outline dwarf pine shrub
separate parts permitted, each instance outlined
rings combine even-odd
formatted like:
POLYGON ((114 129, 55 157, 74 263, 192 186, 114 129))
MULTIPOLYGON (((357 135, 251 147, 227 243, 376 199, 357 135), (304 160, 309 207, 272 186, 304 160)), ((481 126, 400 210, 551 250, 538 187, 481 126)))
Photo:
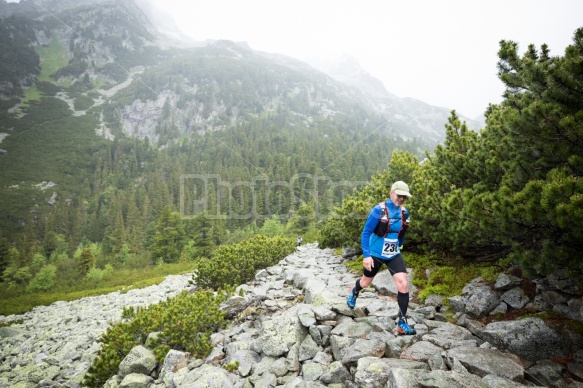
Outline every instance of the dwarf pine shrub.
POLYGON ((151 347, 159 362, 163 362, 165 356, 170 349, 174 349, 188 352, 197 357, 206 357, 212 348, 210 341, 210 335, 226 326, 223 311, 219 309, 219 305, 227 299, 229 294, 225 292, 215 293, 211 291, 198 291, 192 294, 185 291, 179 295, 157 304, 147 307, 125 308, 122 315, 123 321, 109 327, 101 339, 102 345, 95 360, 90 367, 84 379, 83 386, 100 387, 112 376, 118 372, 120 362, 136 345, 144 345, 149 334, 153 332, 158 332, 157 338, 152 341, 151 347))
POLYGON ((252 238, 233 245, 223 245, 216 249, 210 259, 200 258, 193 277, 196 284, 201 288, 222 289, 230 285, 240 285, 252 280, 258 270, 277 264, 280 259, 295 251, 296 245, 294 239, 281 236, 269 237, 258 235, 252 238))
POLYGON ((233 286, 245 283, 253 278, 257 270, 273 265, 296 249, 295 239, 282 237, 269 237, 258 235, 248 240, 232 245, 223 245, 216 250, 211 259, 201 259, 195 274, 196 283, 203 288, 221 289, 224 291, 201 290, 191 294, 185 291, 178 296, 148 307, 125 308, 122 315, 123 322, 112 325, 101 338, 102 346, 86 375, 82 385, 92 387, 102 386, 112 376, 118 372, 120 362, 136 345, 144 345, 149 334, 153 332, 159 333, 149 346, 161 363, 170 349, 186 351, 200 358, 206 357, 211 350, 210 335, 226 326, 225 314, 219 307, 233 292, 233 286))

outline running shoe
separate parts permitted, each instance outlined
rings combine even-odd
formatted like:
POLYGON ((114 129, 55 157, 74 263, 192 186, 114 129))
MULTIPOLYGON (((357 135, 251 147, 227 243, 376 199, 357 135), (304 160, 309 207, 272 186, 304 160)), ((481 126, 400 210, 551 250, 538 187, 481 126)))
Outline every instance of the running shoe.
POLYGON ((350 293, 347 298, 347 306, 354 310, 356 303, 357 298, 359 294, 354 292, 354 288, 352 288, 350 293))
POLYGON ((406 318, 400 318, 397 325, 397 330, 400 336, 401 335, 415 335, 417 331, 408 325, 406 318))

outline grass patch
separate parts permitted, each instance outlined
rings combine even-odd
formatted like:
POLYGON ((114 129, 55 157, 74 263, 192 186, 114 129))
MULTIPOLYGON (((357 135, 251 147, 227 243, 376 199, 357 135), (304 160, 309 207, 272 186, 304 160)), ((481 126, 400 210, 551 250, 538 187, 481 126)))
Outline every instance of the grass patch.
POLYGON ((66 49, 61 44, 57 37, 53 34, 53 38, 47 46, 37 46, 35 49, 40 58, 41 70, 40 74, 37 77, 38 80, 52 82, 50 75, 62 68, 67 66, 70 57, 66 49))
POLYGON ((32 87, 25 89, 24 95, 24 99, 23 101, 26 106, 27 101, 36 100, 40 100, 42 96, 41 92, 36 86, 32 86, 32 87))
MULTIPOLYGON (((495 265, 486 267, 473 264, 469 264, 465 261, 454 258, 433 260, 429 256, 406 251, 403 255, 408 268, 413 268, 413 273, 412 284, 416 286, 418 290, 418 297, 422 302, 431 294, 444 296, 445 298, 460 295, 464 287, 473 279, 481 276, 485 281, 493 283, 497 277, 504 270, 500 267, 495 265)), ((345 263, 346 267, 352 272, 362 275, 362 255, 356 258, 352 261, 345 263)), ((383 267, 382 271, 387 269, 383 267)))
POLYGON ((117 291, 124 293, 134 289, 142 288, 161 283, 167 275, 175 275, 193 272, 195 268, 194 262, 185 263, 163 264, 142 269, 122 270, 117 270, 109 277, 97 283, 86 281, 79 282, 77 286, 64 289, 59 289, 52 292, 26 294, 20 289, 16 287, 9 288, 3 284, 0 288, 1 297, 0 302, 0 315, 21 314, 30 311, 35 307, 49 305, 57 301, 68 301, 77 300, 85 297, 101 295, 117 291))

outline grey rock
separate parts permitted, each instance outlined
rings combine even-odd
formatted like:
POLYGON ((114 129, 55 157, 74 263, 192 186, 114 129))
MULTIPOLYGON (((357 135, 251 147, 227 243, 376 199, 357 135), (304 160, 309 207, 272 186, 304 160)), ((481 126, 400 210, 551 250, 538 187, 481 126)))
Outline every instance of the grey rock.
MULTIPOLYGON (((467 285, 466 285, 462 291, 462 297, 463 309, 458 309, 456 304, 456 309, 452 308, 453 311, 458 311, 476 317, 481 317, 485 316, 489 313, 500 303, 500 299, 495 291, 491 289, 488 285, 482 282, 481 277, 473 280, 467 285)), ((452 298, 450 298, 450 303, 452 298)))
POLYGON ((448 370, 447 364, 442 356, 442 353, 434 353, 428 357, 427 362, 429 366, 430 370, 448 370))
POLYGON ((308 331, 301 323, 298 317, 298 308, 295 306, 264 322, 263 329, 260 339, 262 353, 272 356, 280 356, 287 353, 290 346, 296 343, 301 343, 308 333, 308 331))
POLYGON ((481 377, 491 374, 519 382, 524 380, 524 370, 514 357, 504 354, 499 351, 490 349, 485 349, 474 347, 459 347, 446 351, 445 359, 449 367, 453 369, 454 361, 459 362, 467 371, 481 377))
POLYGON ((527 308, 531 308, 537 311, 546 311, 550 310, 552 306, 551 306, 547 300, 542 294, 537 294, 534 298, 530 303, 525 306, 527 308))
POLYGON ((159 379, 165 382, 168 387, 172 388, 174 385, 172 381, 174 373, 180 369, 186 368, 189 362, 191 357, 189 353, 176 350, 172 349, 166 355, 162 366, 160 372, 159 379))
POLYGON ((230 298, 218 307, 226 313, 227 318, 231 319, 236 316, 246 308, 250 305, 250 298, 246 298, 241 296, 235 295, 230 298))
POLYGON ((488 388, 487 384, 480 378, 478 376, 467 373, 462 373, 454 371, 435 370, 430 372, 417 372, 416 380, 420 387, 457 388, 488 388))
POLYGON ((509 290, 510 289, 519 286, 521 283, 521 279, 515 276, 507 275, 509 274, 500 274, 497 279, 494 286, 495 289, 501 291, 509 290))
POLYGON ((504 302, 501 302, 498 306, 489 313, 489 315, 503 314, 507 313, 508 309, 508 305, 504 302))
POLYGON ((311 360, 317 353, 322 351, 324 349, 314 341, 311 336, 306 336, 300 345, 298 357, 300 362, 306 361, 307 360, 311 360))
POLYGON ((253 372, 252 370, 253 375, 262 375, 262 374, 270 372, 271 369, 273 365, 279 358, 276 357, 266 356, 262 358, 261 358, 260 362, 256 363, 253 367, 253 372))
POLYGON ((583 279, 579 275, 578 279, 573 277, 568 274, 566 270, 559 270, 547 276, 546 280, 551 288, 552 289, 573 295, 577 296, 581 296, 581 290, 579 285, 583 283, 583 279))
POLYGON ((382 357, 385 352, 385 343, 379 340, 371 339, 358 339, 351 345, 347 348, 344 356, 341 360, 342 364, 348 366, 356 364, 359 359, 365 357, 382 357))
POLYGON ((229 360, 229 356, 241 350, 249 350, 250 348, 250 342, 248 341, 243 341, 235 340, 231 342, 230 342, 225 346, 224 347, 227 358, 227 363, 229 360))
POLYGON ((299 371, 300 369, 299 354, 299 349, 300 345, 301 344, 297 343, 291 346, 286 358, 289 364, 289 370, 293 372, 299 371))
POLYGON ((415 310, 415 314, 417 314, 421 315, 425 318, 431 320, 435 318, 436 310, 437 309, 433 306, 428 306, 416 309, 415 310))
POLYGON ((417 382, 417 372, 412 370, 399 368, 395 368, 390 371, 387 379, 386 388, 401 388, 410 387, 417 388, 420 386, 417 382))
POLYGON ((385 357, 392 358, 399 358, 402 351, 405 347, 409 346, 414 343, 416 339, 412 336, 400 336, 385 342, 385 357))
POLYGON ((570 340, 548 325, 541 318, 526 318, 515 321, 506 321, 494 322, 487 325, 482 333, 482 338, 502 350, 506 350, 532 362, 544 359, 560 358, 567 355, 575 344, 571 344, 570 340))
POLYGON ((246 350, 242 349, 235 352, 231 355, 225 360, 227 364, 233 362, 238 362, 239 364, 237 369, 240 376, 244 377, 248 376, 251 372, 253 366, 261 359, 260 355, 255 352, 251 350, 246 350))
POLYGON ((358 250, 351 246, 343 246, 342 249, 342 257, 345 258, 349 259, 359 254, 359 250, 358 250))
MULTIPOLYGON (((583 355, 575 352, 567 369, 547 361, 533 363, 523 376, 530 381, 497 376, 519 361, 516 355, 535 351, 554 359, 548 348, 557 346, 555 337, 542 341, 549 333, 536 325, 527 325, 516 320, 517 325, 486 326, 474 318, 488 310, 488 303, 483 303, 482 310, 472 310, 477 305, 471 296, 484 295, 487 284, 478 278, 467 285, 459 297, 450 299, 457 325, 446 322, 446 316, 437 312, 442 302, 428 298, 423 307, 411 302, 409 306, 409 320, 419 333, 414 336, 394 336, 398 306, 393 296, 380 295, 372 286, 362 292, 355 309, 348 309, 345 300, 347 291, 359 275, 348 272, 339 258, 330 250, 318 250, 315 245, 306 244, 278 264, 263 271, 250 283, 238 287, 245 295, 226 302, 222 308, 233 313, 239 309, 258 308, 258 314, 233 314, 238 318, 227 328, 211 336, 212 352, 206 360, 190 360, 188 353, 172 351, 167 354, 163 365, 146 376, 156 381, 140 383, 149 388, 228 386, 243 388, 286 386, 304 387, 411 386, 456 387, 462 376, 468 386, 516 387, 525 384, 551 386, 578 385, 562 376, 580 373, 583 355), (239 369, 230 374, 224 367, 231 361, 239 361, 239 369), (506 357, 504 365, 496 366, 501 354, 506 357), (302 294, 305 302, 297 304, 297 296, 302 294), (496 349, 513 352, 503 355, 496 349), (456 300, 460 310, 467 314, 456 312, 456 300), (540 384, 530 378, 545 382, 540 384)), ((18 334, 0 339, 0 388, 6 380, 10 386, 80 387, 84 375, 100 348, 99 338, 110 323, 121 320, 121 308, 125 306, 148 306, 186 289, 190 276, 176 276, 159 285, 122 294, 117 293, 71 302, 58 302, 50 306, 41 306, 22 316, 0 317, 2 322, 23 321, 10 327, 20 330, 18 334)), ((555 301, 555 310, 581 319, 581 297, 557 288, 563 281, 560 275, 552 285, 545 279, 533 280, 537 285, 537 297, 526 305, 550 309, 547 300, 555 301)), ((558 344, 569 343, 569 354, 583 345, 580 337, 565 330, 555 330, 553 325, 546 324, 559 338, 558 344)), ((500 278, 499 290, 489 292, 503 295, 511 281, 500 278)), ((108 380, 107 387, 119 387, 123 380, 119 375, 108 380)), ((506 305, 507 293, 494 308, 506 305)), ((393 282, 388 274, 386 282, 393 282)))
POLYGON ((583 309, 583 299, 581 298, 571 298, 567 303, 568 307, 575 313, 580 313, 581 309, 582 307, 583 309))
POLYGON ((0 338, 8 338, 24 334, 24 330, 8 326, 6 327, 0 327, 0 338))
POLYGON ((321 364, 309 361, 302 364, 302 369, 301 373, 304 380, 309 382, 318 381, 324 373, 324 368, 326 367, 321 364))
POLYGON ((354 375, 354 381, 358 386, 375 387, 385 387, 389 378, 390 371, 396 368, 418 370, 428 370, 427 364, 409 360, 404 360, 384 358, 368 357, 358 359, 357 371, 354 375))
POLYGON ((445 298, 441 295, 431 294, 429 295, 428 295, 424 302, 426 306, 431 306, 436 307, 437 311, 440 311, 440 308, 443 304, 443 299, 445 298))
POLYGON ((304 300, 305 303, 311 303, 320 293, 326 289, 326 283, 317 277, 311 277, 306 283, 303 289, 305 295, 304 300))
POLYGON ((281 377, 285 375, 289 370, 289 363, 287 359, 285 358, 279 358, 276 360, 269 366, 268 371, 278 377, 281 377))
POLYGON ((141 374, 148 375, 153 371, 157 364, 155 356, 153 352, 143 346, 139 345, 132 349, 124 359, 120 363, 118 375, 123 378, 129 374, 141 374))
POLYGON ((568 305, 562 304, 560 305, 556 305, 552 307, 552 311, 559 314, 560 315, 569 319, 580 319, 579 314, 579 312, 574 312, 568 305))
POLYGON ((422 336, 423 341, 431 342, 436 346, 445 349, 451 348, 456 342, 475 339, 471 332, 467 329, 450 323, 446 323, 430 331, 429 333, 422 336))
POLYGON ((321 382, 329 386, 331 384, 340 384, 352 379, 352 377, 348 369, 339 361, 333 361, 324 372, 320 378, 321 382))
POLYGON ((368 334, 373 330, 372 326, 367 322, 355 322, 351 320, 345 320, 337 326, 332 330, 331 335, 337 335, 345 337, 357 337, 359 338, 368 334))
POLYGON ((563 379, 564 367, 549 360, 542 360, 527 369, 527 373, 525 375, 525 379, 538 386, 542 386, 554 388, 563 388, 567 386, 565 381, 563 379))
POLYGON ((215 347, 207 357, 205 361, 207 363, 211 364, 216 365, 220 364, 221 361, 225 359, 226 355, 222 347, 215 347))
POLYGON ((541 295, 546 303, 551 306, 554 306, 567 303, 567 302, 569 298, 561 292, 553 290, 546 290, 541 292, 541 295))
POLYGON ((301 304, 303 305, 299 305, 298 318, 299 316, 300 321, 304 327, 309 328, 317 323, 315 315, 312 309, 307 305, 301 304))
POLYGON ((252 382, 253 380, 253 387, 256 388, 268 388, 275 387, 277 384, 277 378, 274 374, 270 373, 263 373, 259 378, 251 379, 252 382))
POLYGON ((349 347, 357 340, 354 338, 346 337, 344 336, 332 335, 330 339, 330 344, 335 361, 336 360, 342 360, 346 354, 349 347))
POLYGON ((230 388, 235 387, 229 376, 229 374, 225 369, 207 364, 203 364, 198 368, 194 369, 187 374, 182 382, 178 387, 181 388, 199 387, 214 388, 230 388))
POLYGON ((413 344, 401 352, 400 357, 402 359, 406 359, 415 361, 426 362, 431 358, 436 355, 440 355, 444 348, 437 346, 430 342, 426 341, 418 341, 413 344))
POLYGON ((159 336, 160 336, 160 332, 152 332, 150 333, 149 333, 146 339, 144 346, 149 349, 153 349, 155 347, 155 343, 159 336))
POLYGON ((333 361, 333 359, 332 355, 325 352, 318 352, 311 361, 316 362, 323 364, 324 365, 330 365, 333 361))
POLYGON ((583 364, 581 363, 574 363, 572 362, 567 364, 567 368, 570 373, 578 378, 583 380, 583 364))
POLYGON ((337 316, 337 313, 325 307, 319 306, 311 306, 312 311, 313 311, 315 316, 318 321, 327 321, 336 320, 337 316))
POLYGON ((494 375, 487 375, 482 378, 483 382, 487 384, 488 387, 495 388, 520 388, 528 386, 518 382, 494 375))
POLYGON ((501 295, 500 299, 504 301, 506 304, 515 309, 520 309, 524 307, 530 300, 524 293, 523 289, 516 287, 505 292, 501 295))
POLYGON ((103 388, 118 388, 122 380, 122 378, 117 375, 110 377, 105 383, 103 386, 103 388))
POLYGON ((124 377, 120 384, 119 383, 119 388, 142 388, 148 386, 148 384, 152 383, 154 379, 147 375, 136 373, 130 373, 124 377))

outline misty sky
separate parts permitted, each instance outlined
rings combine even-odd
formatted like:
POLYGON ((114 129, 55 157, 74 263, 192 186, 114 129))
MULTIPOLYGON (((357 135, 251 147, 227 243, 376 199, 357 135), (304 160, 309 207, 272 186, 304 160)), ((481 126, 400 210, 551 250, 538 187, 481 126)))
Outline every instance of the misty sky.
POLYGON ((519 43, 522 54, 531 42, 538 48, 544 43, 548 44, 552 55, 563 55, 565 47, 572 43, 573 32, 583 25, 583 0, 350 0, 151 0, 170 13, 182 31, 196 40, 219 39, 247 42, 252 49, 283 54, 302 60, 313 58, 334 60, 346 54, 357 58, 364 70, 381 80, 389 92, 401 97, 412 97, 434 105, 456 110, 461 114, 470 118, 481 117, 490 102, 499 103, 504 89, 496 74, 497 53, 500 40, 512 40, 519 43))
POLYGON ((338 0, 212 0, 154 0, 173 15, 181 30, 197 40, 222 39, 245 41, 255 50, 284 54, 303 60, 314 57, 335 59, 346 53, 357 58, 364 69, 381 80, 390 92, 400 97, 413 97, 434 105, 455 109, 461 114, 471 118, 481 116, 489 102, 500 103, 503 87, 496 75, 497 53, 501 39, 519 42, 521 54, 531 42, 539 48, 542 43, 548 43, 552 55, 563 55, 565 47, 572 42, 573 34, 578 27, 583 27, 583 0, 365 0, 356 1, 338 0))

